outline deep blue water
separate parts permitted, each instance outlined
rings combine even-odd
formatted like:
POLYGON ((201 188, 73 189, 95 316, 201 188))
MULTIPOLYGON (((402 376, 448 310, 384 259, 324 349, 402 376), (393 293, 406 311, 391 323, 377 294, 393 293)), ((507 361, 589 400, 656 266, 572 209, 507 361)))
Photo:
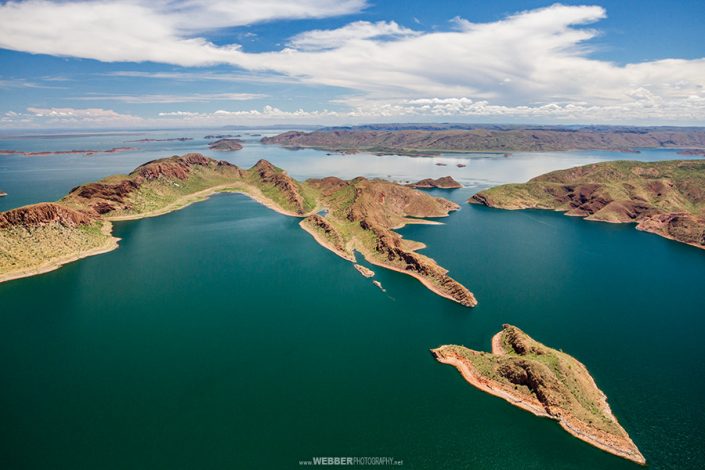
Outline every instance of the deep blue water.
MULTIPOLYGON (((299 468, 298 462, 316 456, 391 456, 404 461, 404 468, 454 469, 461 468, 638 468, 569 436, 554 422, 536 417, 470 387, 453 368, 436 363, 427 350, 440 344, 455 343, 485 350, 503 322, 515 324, 540 341, 574 355, 589 368, 619 418, 653 468, 705 468, 705 414, 699 400, 705 384, 704 304, 705 252, 620 225, 593 223, 542 211, 508 212, 463 204, 478 188, 498 182, 521 181, 549 170, 613 158, 678 158, 673 151, 652 151, 636 155, 587 152, 488 158, 448 156, 429 159, 394 156, 329 156, 313 150, 291 151, 251 143, 239 154, 217 154, 245 167, 264 156, 296 176, 381 176, 401 181, 450 174, 468 186, 462 190, 435 192, 463 205, 440 226, 410 226, 401 230, 404 236, 428 244, 424 251, 476 294, 480 306, 469 310, 432 294, 411 277, 373 267, 387 292, 383 293, 343 260, 318 246, 292 219, 273 212, 240 195, 222 195, 162 217, 115 224, 121 248, 41 276, 0 284, 0 467, 13 468, 299 468), (458 158, 466 159, 466 169, 453 166, 458 158)), ((76 184, 130 169, 151 158, 203 149, 205 141, 154 144, 153 151, 90 157, 0 157, 0 188, 8 192, 0 209, 59 197, 76 184)), ((0 148, 24 149, 34 145, 52 151, 60 139, 47 139, 44 144, 18 139, 0 141, 0 148)), ((101 136, 91 146, 114 147, 118 138, 101 136)))

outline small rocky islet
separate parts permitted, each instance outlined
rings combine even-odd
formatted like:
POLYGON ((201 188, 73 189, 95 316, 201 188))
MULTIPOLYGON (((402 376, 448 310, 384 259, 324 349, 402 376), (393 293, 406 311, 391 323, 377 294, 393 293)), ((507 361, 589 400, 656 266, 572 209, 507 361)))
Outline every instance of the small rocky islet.
POLYGON ((462 185, 450 176, 446 176, 434 179, 430 178, 423 179, 414 183, 409 184, 408 186, 420 189, 453 189, 462 188, 462 185))
POLYGON ((209 143, 208 147, 212 150, 223 151, 237 151, 243 149, 243 141, 239 139, 235 138, 222 138, 213 142, 209 143))

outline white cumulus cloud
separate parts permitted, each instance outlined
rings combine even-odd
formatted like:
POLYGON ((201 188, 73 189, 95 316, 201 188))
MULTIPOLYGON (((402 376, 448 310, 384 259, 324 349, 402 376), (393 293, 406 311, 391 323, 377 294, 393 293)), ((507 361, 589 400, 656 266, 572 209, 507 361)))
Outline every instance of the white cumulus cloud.
POLYGON ((307 31, 291 38, 284 49, 251 54, 238 45, 217 46, 206 38, 210 30, 268 20, 334 16, 358 11, 367 5, 361 0, 257 0, 169 0, 69 1, 25 0, 0 4, 0 47, 29 52, 112 61, 151 61, 184 66, 231 65, 248 76, 341 88, 346 95, 336 100, 336 106, 345 105, 348 110, 311 116, 331 119, 370 116, 474 116, 522 117, 589 122, 618 122, 627 118, 635 122, 705 123, 705 58, 691 59, 665 58, 661 60, 621 64, 594 58, 590 41, 601 33, 595 28, 608 12, 603 7, 554 5, 511 15, 498 21, 479 23, 456 17, 445 30, 417 31, 392 22, 356 21, 337 29, 307 31))

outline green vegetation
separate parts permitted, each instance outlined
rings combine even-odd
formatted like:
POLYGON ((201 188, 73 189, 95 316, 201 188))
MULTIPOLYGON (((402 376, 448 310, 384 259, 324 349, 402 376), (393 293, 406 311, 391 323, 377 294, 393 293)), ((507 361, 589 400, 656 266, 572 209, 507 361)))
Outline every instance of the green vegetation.
POLYGON ((566 430, 577 437, 611 453, 642 463, 644 458, 611 412, 603 392, 599 389, 583 364, 567 354, 539 343, 518 328, 510 325, 504 325, 503 329, 493 340, 493 353, 480 352, 456 345, 446 345, 432 351, 439 361, 451 364, 469 374, 466 378, 470 383, 485 391, 501 397, 536 414, 547 415, 559 421, 566 430))
POLYGON ((282 213, 305 218, 301 224, 323 245, 350 261, 354 261, 354 250, 360 251, 374 262, 416 276, 438 293, 465 305, 472 306, 476 303, 470 292, 451 278, 432 259, 413 253, 414 243, 406 243, 392 229, 420 217, 441 217, 458 208, 454 203, 405 187, 380 180, 369 181, 361 177, 349 182, 334 178, 298 182, 267 161, 261 160, 250 169, 243 170, 229 163, 208 158, 200 154, 188 154, 181 157, 171 157, 146 163, 127 175, 117 175, 77 187, 57 203, 45 203, 0 214, 0 229, 4 230, 0 275, 5 278, 16 277, 19 272, 41 267, 56 268, 68 258, 77 259, 89 251, 115 244, 109 233, 100 232, 103 222, 155 216, 184 207, 215 192, 242 192, 282 213), (311 213, 318 208, 326 208, 329 212, 326 217, 311 213))
POLYGON ((705 161, 697 160, 656 162, 620 161, 600 163, 548 173, 533 179, 524 184, 512 184, 495 187, 474 195, 469 202, 505 209, 522 209, 531 208, 556 210, 591 220, 621 223, 636 223, 638 229, 650 232, 705 249, 705 161))
POLYGON ((49 224, 32 227, 12 226, 0 229, 0 280, 13 277, 12 273, 18 273, 28 270, 42 270, 46 261, 59 260, 69 261, 74 258, 79 258, 95 250, 99 250, 110 242, 111 236, 102 230, 103 223, 98 221, 89 224, 72 227, 59 224, 49 224))

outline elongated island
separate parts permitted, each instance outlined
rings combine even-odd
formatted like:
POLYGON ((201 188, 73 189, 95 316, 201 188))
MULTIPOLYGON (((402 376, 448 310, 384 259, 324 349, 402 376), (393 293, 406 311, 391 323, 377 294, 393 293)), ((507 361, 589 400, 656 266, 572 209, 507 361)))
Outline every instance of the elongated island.
POLYGON ((394 230, 408 223, 432 223, 423 217, 443 217, 460 208, 457 204, 387 181, 358 178, 348 181, 333 177, 298 182, 264 159, 249 169, 242 169, 226 161, 212 159, 196 153, 146 162, 127 175, 117 175, 76 187, 59 201, 35 204, 0 213, 0 282, 47 272, 74 260, 116 249, 118 240, 112 236, 112 222, 156 216, 177 210, 219 192, 236 192, 244 194, 282 214, 301 218, 301 227, 313 236, 318 243, 354 264, 357 251, 373 264, 413 276, 435 293, 468 307, 478 304, 470 290, 451 278, 434 260, 416 252, 424 244, 404 239, 394 230))
POLYGON ((480 390, 503 399, 514 405, 538 416, 547 417, 558 421, 562 428, 574 436, 604 451, 644 465, 646 460, 612 413, 604 393, 599 389, 585 366, 574 358, 558 350, 550 348, 534 340, 517 327, 505 324, 502 330, 492 338, 492 353, 477 351, 455 345, 445 345, 430 351, 438 361, 456 367, 466 381, 480 390))
POLYGON ((676 160, 655 162, 617 161, 600 163, 551 172, 535 178, 523 184, 507 184, 479 192, 470 198, 469 202, 502 209, 546 209, 560 211, 570 216, 582 217, 588 220, 618 223, 635 223, 637 229, 655 234, 700 248, 705 250, 705 160, 676 160))

